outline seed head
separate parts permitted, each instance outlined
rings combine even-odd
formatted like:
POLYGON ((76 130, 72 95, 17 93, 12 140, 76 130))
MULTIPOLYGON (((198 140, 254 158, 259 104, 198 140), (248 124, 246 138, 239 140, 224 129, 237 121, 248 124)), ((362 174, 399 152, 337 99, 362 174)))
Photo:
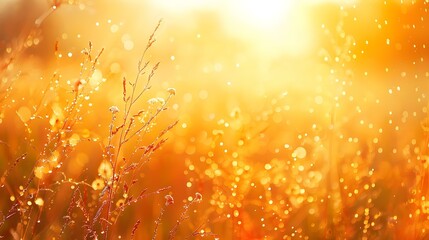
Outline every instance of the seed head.
POLYGON ((201 194, 198 192, 196 192, 195 197, 195 202, 200 203, 202 200, 202 194, 201 194))
POLYGON ((170 195, 166 195, 165 198, 166 199, 165 206, 168 206, 174 204, 174 200, 172 196, 170 195))
POLYGON ((174 88, 168 88, 167 91, 170 95, 176 95, 176 89, 174 88))
POLYGON ((160 97, 155 97, 157 98, 152 98, 147 101, 149 105, 150 104, 153 105, 158 104, 162 105, 166 102, 165 101, 164 99, 160 97))
POLYGON ((116 106, 111 106, 109 109, 110 112, 111 110, 112 114, 118 113, 116 112, 119 112, 119 108, 116 106))

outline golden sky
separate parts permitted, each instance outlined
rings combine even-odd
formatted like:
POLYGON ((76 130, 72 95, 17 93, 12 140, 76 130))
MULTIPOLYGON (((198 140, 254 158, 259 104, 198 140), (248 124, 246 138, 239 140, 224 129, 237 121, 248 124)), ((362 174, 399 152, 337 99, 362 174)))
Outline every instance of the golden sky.
MULTIPOLYGON (((118 106, 119 114, 123 114, 123 79, 130 81, 135 78, 138 64, 150 36, 161 18, 161 23, 155 35, 156 40, 144 57, 151 68, 160 62, 151 84, 152 88, 135 107, 151 114, 155 111, 154 103, 163 103, 174 87, 175 96, 169 100, 167 109, 145 135, 123 149, 119 155, 129 159, 136 144, 146 144, 169 124, 178 119, 178 125, 167 133, 168 140, 138 176, 144 180, 142 185, 154 190, 170 185, 169 193, 182 205, 193 201, 196 192, 201 193, 204 199, 194 210, 179 237, 187 236, 200 225, 199 233, 214 232, 222 239, 284 239, 296 237, 329 237, 333 234, 347 238, 386 238, 405 235, 427 224, 426 177, 427 140, 425 127, 429 73, 428 0, 282 0, 205 0, 73 0, 65 1, 29 0, 2 0, 0 4, 0 70, 2 97, 0 140, 10 146, 1 151, 0 165, 3 169, 14 155, 28 151, 31 161, 38 161, 37 149, 42 146, 46 131, 54 129, 77 85, 88 73, 89 91, 81 106, 83 119, 67 137, 69 142, 82 142, 65 159, 63 173, 78 181, 101 181, 96 172, 106 163, 104 146, 109 142, 110 107, 118 106), (80 68, 90 41, 93 54, 103 51, 91 72, 80 68), (88 136, 98 144, 80 141, 88 136), (420 216, 422 220, 416 223, 411 216, 420 216)), ((146 217, 156 218, 165 196, 158 195, 140 206, 147 212, 127 212, 127 217, 112 234, 130 236, 130 227, 136 220, 146 217)), ((165 237, 182 209, 179 204, 168 217, 159 235, 165 237)), ((151 222, 139 236, 147 239, 154 228, 151 222)), ((52 151, 52 158, 58 158, 58 151, 52 151)), ((26 164, 21 171, 32 172, 26 164)), ((46 219, 56 219, 46 211, 46 219)))

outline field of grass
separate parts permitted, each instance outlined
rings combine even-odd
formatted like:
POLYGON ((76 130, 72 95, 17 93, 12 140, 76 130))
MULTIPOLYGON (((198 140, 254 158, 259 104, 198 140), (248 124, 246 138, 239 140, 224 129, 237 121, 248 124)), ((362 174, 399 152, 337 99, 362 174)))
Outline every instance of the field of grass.
POLYGON ((429 121, 428 114, 429 0, 390 1, 336 0, 270 1, 118 0, 2 0, 0 6, 0 237, 4 239, 427 239, 429 226, 429 121))

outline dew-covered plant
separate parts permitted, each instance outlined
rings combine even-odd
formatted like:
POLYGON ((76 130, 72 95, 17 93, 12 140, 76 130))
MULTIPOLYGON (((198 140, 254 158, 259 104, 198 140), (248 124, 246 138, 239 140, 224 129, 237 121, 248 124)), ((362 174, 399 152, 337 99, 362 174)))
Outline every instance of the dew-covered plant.
MULTIPOLYGON (((150 226, 155 221, 152 239, 156 239, 167 207, 174 204, 170 186, 158 186, 145 180, 141 173, 143 167, 149 163, 154 153, 160 151, 167 140, 167 136, 179 121, 174 121, 166 126, 160 128, 158 121, 163 112, 167 111, 169 103, 176 93, 175 88, 167 88, 163 97, 151 97, 150 91, 159 62, 154 64, 146 57, 156 40, 155 35, 161 24, 160 20, 149 38, 138 64, 135 78, 131 80, 124 77, 120 81, 121 102, 99 111, 110 117, 110 122, 106 128, 107 136, 100 135, 88 121, 93 115, 97 102, 92 102, 103 90, 103 84, 110 81, 102 76, 102 60, 104 49, 96 50, 91 42, 81 53, 82 59, 78 74, 70 78, 65 78, 59 70, 55 71, 49 81, 40 92, 28 97, 29 102, 17 102, 15 98, 16 92, 20 88, 13 89, 7 81, 3 81, 1 86, 3 102, 10 101, 16 105, 7 107, 16 111, 15 121, 20 127, 11 131, 3 130, 1 143, 6 150, 2 156, 7 164, 0 180, 1 201, 0 218, 0 236, 10 239, 55 238, 113 239, 121 236, 124 225, 127 237, 134 238, 139 236, 139 226, 146 225, 150 226), (131 226, 127 218, 122 224, 122 214, 130 215, 129 207, 137 205, 147 198, 165 193, 166 202, 157 219, 150 219, 143 214, 138 214, 139 219, 131 226)), ((201 201, 202 195, 198 193, 194 200, 184 205, 183 212, 169 232, 169 238, 174 239, 181 223, 187 219, 190 205, 201 201)), ((36 29, 64 2, 56 0, 49 11, 36 20, 36 29)), ((8 67, 12 60, 8 62, 5 55, 5 71, 1 73, 4 79, 10 75, 8 67)), ((55 47, 55 56, 58 63, 61 57, 58 41, 55 47)), ((94 127, 103 128, 101 117, 94 127)), ((9 124, 12 117, 8 117, 2 125, 9 124)), ((9 110, 2 105, 1 113, 9 110)))

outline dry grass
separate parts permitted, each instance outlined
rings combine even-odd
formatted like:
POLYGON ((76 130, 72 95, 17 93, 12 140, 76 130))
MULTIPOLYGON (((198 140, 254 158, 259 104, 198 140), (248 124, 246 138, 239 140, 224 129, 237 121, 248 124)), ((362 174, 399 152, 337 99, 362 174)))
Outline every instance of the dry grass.
MULTIPOLYGON (((146 60, 146 54, 155 42, 155 34, 161 24, 160 20, 148 40, 137 66, 137 73, 132 82, 123 77, 122 84, 122 107, 113 106, 101 112, 110 113, 111 119, 106 140, 101 136, 97 136, 86 126, 85 119, 96 108, 90 100, 103 86, 105 79, 97 78, 96 68, 100 63, 104 49, 96 51, 91 42, 81 53, 83 57, 78 75, 72 80, 63 81, 60 72, 55 72, 47 85, 38 96, 30 96, 30 98, 39 98, 33 106, 15 106, 13 82, 21 81, 19 75, 13 77, 13 70, 9 69, 13 62, 26 48, 23 43, 15 52, 3 57, 2 73, 2 112, 3 126, 10 123, 6 121, 15 110, 20 128, 2 134, 8 139, 2 142, 4 156, 8 161, 1 179, 2 205, 0 228, 1 237, 9 239, 39 239, 58 238, 111 239, 118 235, 117 231, 121 226, 121 217, 127 208, 155 195, 166 195, 165 207, 174 204, 172 196, 168 194, 170 186, 153 189, 153 186, 144 187, 140 173, 142 169, 151 159, 153 154, 162 148, 170 131, 179 121, 175 121, 160 129, 156 126, 158 118, 167 110, 170 101, 177 92, 174 88, 165 89, 167 98, 157 97, 151 98, 147 96, 159 65, 146 60), (80 161, 75 152, 82 157, 79 146, 89 142, 94 147, 99 147, 98 156, 88 153, 99 166, 92 164, 82 174, 70 169, 71 161, 80 161), (15 139, 20 141, 19 146, 10 144, 15 139), (10 157, 18 155, 11 161, 10 157)), ((190 205, 201 200, 201 195, 197 193, 198 198, 185 205, 182 213, 169 234, 170 240, 175 237, 180 224, 185 220, 190 205)), ((63 4, 55 1, 50 9, 37 19, 31 32, 37 31, 42 22, 63 4)), ((141 222, 148 219, 139 219, 124 235, 134 239, 141 222)), ((156 239, 158 229, 165 210, 163 206, 154 228, 152 239, 156 239)), ((55 47, 55 56, 60 59, 58 42, 55 47)), ((30 33, 22 42, 33 39, 30 33)))
MULTIPOLYGON (((353 67, 357 45, 354 36, 346 30, 347 13, 341 11, 334 27, 322 29, 327 46, 320 50, 315 66, 314 86, 305 85, 305 90, 290 85, 260 94, 257 86, 211 84, 206 91, 197 91, 197 82, 175 89, 156 82, 162 68, 155 50, 159 43, 156 39, 162 25, 160 20, 149 36, 131 72, 104 70, 123 60, 120 52, 89 42, 79 55, 62 49, 61 40, 54 44, 50 63, 56 67, 38 65, 31 61, 29 51, 43 39, 42 25, 65 6, 80 6, 80 1, 53 1, 48 9, 32 22, 31 28, 9 43, 0 57, 0 167, 0 237, 6 239, 321 239, 426 239, 429 225, 429 178, 428 167, 429 117, 413 120, 414 126, 407 118, 413 110, 403 111, 398 118, 393 112, 387 116, 374 114, 391 106, 380 106, 379 102, 389 105, 385 97, 366 94, 353 67), (170 113, 179 109, 175 100, 198 98, 182 111, 178 122, 170 113), (216 94, 214 102, 205 101, 212 92, 216 94), (67 62, 64 58, 80 60, 67 62), (395 130, 398 125, 405 130, 395 130)), ((223 66, 215 65, 213 69, 216 79, 223 66)), ((238 69, 227 72, 227 79, 238 69)), ((211 76, 206 68, 203 76, 211 76)))

